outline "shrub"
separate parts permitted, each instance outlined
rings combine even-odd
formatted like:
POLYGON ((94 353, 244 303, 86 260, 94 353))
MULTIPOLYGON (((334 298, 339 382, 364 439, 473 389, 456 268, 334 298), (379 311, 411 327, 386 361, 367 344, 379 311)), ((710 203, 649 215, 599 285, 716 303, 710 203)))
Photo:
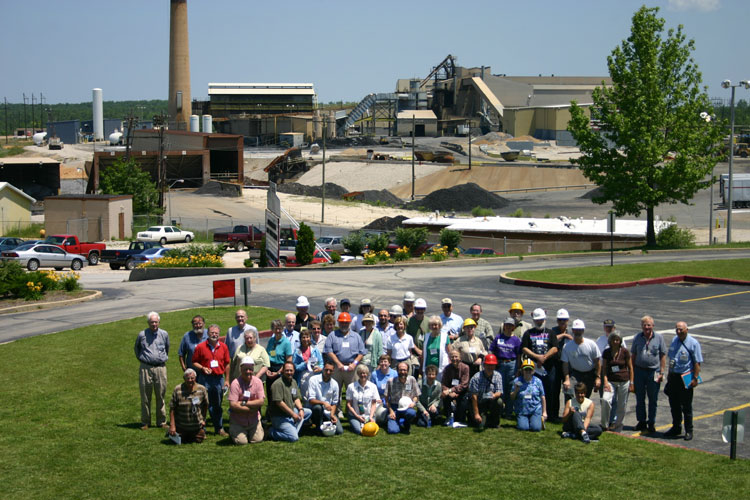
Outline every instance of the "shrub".
POLYGON ((421 228, 396 228, 395 241, 400 248, 404 246, 410 248, 413 252, 427 241, 428 229, 423 227, 421 228))
POLYGON ((341 240, 347 251, 352 255, 355 256, 361 255, 363 250, 365 246, 365 240, 364 235, 362 231, 357 231, 351 233, 341 240))
POLYGON ((331 251, 330 253, 329 251, 330 258, 331 256, 332 263, 337 264, 335 263, 340 263, 342 259, 341 258, 340 254, 337 252, 331 251))
POLYGON ((12 295, 16 285, 19 282, 24 278, 26 273, 22 266, 18 262, 10 261, 0 261, 0 296, 12 295))
POLYGON ((372 251, 377 252, 386 251, 390 242, 388 235, 385 232, 380 234, 375 234, 370 236, 367 240, 368 249, 372 251))
POLYGON ((658 247, 669 248, 682 248, 693 247, 695 244, 695 236, 692 231, 686 228, 679 228, 676 224, 672 224, 658 233, 656 240, 658 247))
POLYGON ((211 243, 191 243, 191 244, 180 246, 169 250, 169 257, 177 257, 190 258, 191 256, 208 255, 219 257, 223 257, 225 250, 222 245, 215 245, 211 243))
POLYGON ((365 265, 374 265, 377 261, 377 255, 375 252, 369 251, 363 255, 365 265))
POLYGON ((309 226, 303 222, 299 224, 299 229, 297 232, 297 245, 294 249, 294 255, 297 259, 297 263, 301 266, 307 266, 313 259, 313 253, 315 253, 315 236, 309 226))
POLYGON ((269 266, 268 258, 266 252, 266 238, 264 235, 261 241, 260 250, 259 267, 264 268, 269 266))
POLYGON ((448 251, 453 251, 460 243, 462 239, 462 234, 458 231, 447 229, 442 229, 440 233, 440 243, 442 246, 447 247, 448 251))
POLYGON ((532 216, 531 212, 524 212, 523 208, 519 208, 508 216, 513 217, 520 218, 527 217, 532 217, 532 216))
POLYGON ((250 268, 254 267, 254 263, 253 259, 251 259, 247 258, 249 259, 244 259, 243 263, 244 267, 249 268, 250 268))
POLYGON ((471 214, 475 217, 481 217, 494 216, 495 214, 493 210, 485 208, 483 208, 480 206, 476 206, 471 210, 471 214))

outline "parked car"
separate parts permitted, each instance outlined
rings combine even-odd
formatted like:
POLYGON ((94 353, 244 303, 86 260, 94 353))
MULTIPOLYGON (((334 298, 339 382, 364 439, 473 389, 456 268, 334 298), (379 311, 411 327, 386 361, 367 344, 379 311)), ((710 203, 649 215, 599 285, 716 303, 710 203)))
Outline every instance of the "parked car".
POLYGON ((31 271, 35 271, 41 267, 51 267, 57 270, 61 270, 66 267, 70 267, 73 270, 80 270, 86 263, 86 257, 82 255, 69 253, 55 245, 40 243, 42 244, 25 244, 11 250, 0 252, 0 258, 4 261, 15 261, 24 266, 31 271))
MULTIPOLYGON (((296 255, 293 253, 284 259, 283 257, 279 260, 283 263, 279 267, 298 267, 299 265, 296 260, 296 255)), ((320 250, 316 249, 313 254, 313 259, 311 264, 319 264, 329 262, 320 252, 320 250)), ((331 254, 336 252, 328 252, 331 254)))
POLYGON ((491 248, 481 247, 472 247, 467 249, 462 252, 463 255, 474 256, 497 255, 502 255, 491 248))
POLYGON ((170 249, 162 247, 153 247, 155 248, 150 248, 140 253, 131 256, 130 260, 133 266, 127 269, 132 269, 141 264, 147 263, 159 258, 163 257, 168 255, 170 249))
POLYGON ((27 242, 20 238, 12 237, 2 237, 0 240, 0 251, 10 250, 19 246, 27 242))
POLYGON ((184 231, 174 226, 151 226, 146 231, 138 232, 136 240, 141 241, 155 241, 163 245, 169 242, 184 242, 188 243, 195 238, 194 233, 190 231, 184 231))
POLYGON ((317 239, 316 242, 318 245, 324 249, 329 249, 341 253, 345 252, 345 248, 342 242, 342 237, 338 236, 322 236, 317 239))
POLYGON ((114 249, 104 250, 100 258, 102 262, 108 263, 111 269, 116 270, 123 266, 127 269, 132 270, 136 264, 132 261, 132 257, 143 252, 148 249, 161 247, 161 243, 153 242, 131 241, 128 249, 114 249))
POLYGON ((258 228, 252 225, 235 225, 230 231, 220 231, 214 232, 213 241, 221 244, 227 248, 232 248, 237 251, 242 252, 247 248, 251 248, 259 249, 265 233, 258 228))
POLYGON ((97 265, 101 254, 106 248, 105 243, 80 242, 77 236, 69 234, 59 234, 46 237, 43 242, 46 244, 56 245, 69 253, 85 255, 90 265, 97 265))

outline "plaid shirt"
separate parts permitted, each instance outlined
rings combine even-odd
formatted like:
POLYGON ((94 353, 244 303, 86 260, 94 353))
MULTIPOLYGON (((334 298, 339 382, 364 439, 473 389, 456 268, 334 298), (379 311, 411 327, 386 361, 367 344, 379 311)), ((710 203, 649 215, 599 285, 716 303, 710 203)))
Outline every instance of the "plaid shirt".
POLYGON ((479 395, 480 397, 485 394, 498 392, 502 392, 502 378, 498 370, 494 371, 491 379, 490 380, 482 369, 472 377, 469 384, 469 389, 470 393, 479 395))

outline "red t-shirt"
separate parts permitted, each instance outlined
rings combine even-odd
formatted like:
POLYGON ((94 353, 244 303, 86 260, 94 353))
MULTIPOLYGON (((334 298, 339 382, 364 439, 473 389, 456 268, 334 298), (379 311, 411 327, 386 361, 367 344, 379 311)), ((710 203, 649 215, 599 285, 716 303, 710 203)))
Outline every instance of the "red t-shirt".
POLYGON ((209 367, 212 371, 212 375, 223 375, 230 362, 228 346, 220 341, 218 341, 213 351, 208 341, 204 341, 196 347, 192 359, 193 363, 197 363, 204 367, 209 367))

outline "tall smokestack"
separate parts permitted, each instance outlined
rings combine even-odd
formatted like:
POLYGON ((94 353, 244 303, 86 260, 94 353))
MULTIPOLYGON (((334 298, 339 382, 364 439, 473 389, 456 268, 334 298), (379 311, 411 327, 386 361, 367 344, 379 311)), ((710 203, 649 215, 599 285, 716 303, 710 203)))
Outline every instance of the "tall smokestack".
POLYGON ((170 36, 169 59, 169 82, 168 105, 169 121, 176 123, 177 129, 187 129, 192 109, 190 83, 190 75, 187 10, 187 0, 170 0, 170 36))

